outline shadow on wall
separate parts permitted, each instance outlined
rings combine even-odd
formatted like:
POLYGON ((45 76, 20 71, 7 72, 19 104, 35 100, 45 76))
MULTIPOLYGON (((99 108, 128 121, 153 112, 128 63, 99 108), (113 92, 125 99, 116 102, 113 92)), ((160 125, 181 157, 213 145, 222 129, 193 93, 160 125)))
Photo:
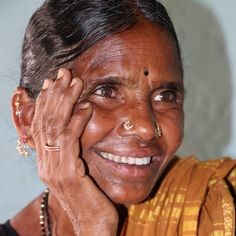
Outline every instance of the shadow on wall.
POLYGON ((232 81, 225 43, 224 34, 220 25, 217 19, 209 9, 193 0, 163 0, 172 18, 176 28, 183 54, 183 59, 185 71, 185 87, 187 92, 185 100, 185 137, 183 145, 179 153, 182 156, 193 154, 202 159, 211 159, 223 154, 224 149, 231 137, 231 120, 232 114, 231 110, 232 81))

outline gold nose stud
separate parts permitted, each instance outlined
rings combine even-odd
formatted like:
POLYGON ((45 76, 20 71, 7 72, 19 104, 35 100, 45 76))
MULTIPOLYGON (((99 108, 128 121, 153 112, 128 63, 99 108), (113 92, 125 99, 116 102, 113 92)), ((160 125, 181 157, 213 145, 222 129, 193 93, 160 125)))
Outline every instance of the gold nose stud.
POLYGON ((126 120, 123 124, 123 128, 127 131, 131 130, 134 126, 134 123, 132 121, 128 120, 126 120))

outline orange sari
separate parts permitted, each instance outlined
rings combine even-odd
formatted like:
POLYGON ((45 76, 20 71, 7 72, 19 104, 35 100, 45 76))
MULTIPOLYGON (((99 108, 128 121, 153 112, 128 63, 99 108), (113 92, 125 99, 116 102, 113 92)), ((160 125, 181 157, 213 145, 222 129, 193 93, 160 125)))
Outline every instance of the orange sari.
POLYGON ((233 189, 236 190, 236 160, 232 160, 228 158, 213 161, 201 162, 194 157, 190 157, 185 159, 179 159, 170 170, 162 182, 157 192, 153 198, 143 203, 130 206, 125 235, 130 236, 178 236, 182 235, 187 236, 235 236, 235 208, 233 194, 233 189))

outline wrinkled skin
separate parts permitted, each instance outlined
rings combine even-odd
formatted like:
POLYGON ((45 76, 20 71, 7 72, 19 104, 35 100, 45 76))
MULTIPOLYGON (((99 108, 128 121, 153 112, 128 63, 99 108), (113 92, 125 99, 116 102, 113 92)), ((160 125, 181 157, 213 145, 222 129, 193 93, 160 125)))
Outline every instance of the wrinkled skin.
POLYGON ((55 196, 66 213, 76 235, 94 235, 98 232, 103 232, 103 235, 116 235, 119 218, 115 206, 119 204, 127 206, 132 203, 137 203, 146 199, 150 193, 158 179, 172 159, 182 140, 183 132, 183 82, 180 63, 175 45, 169 34, 163 29, 143 21, 140 25, 127 31, 108 37, 94 45, 75 61, 71 69, 72 75, 68 69, 61 69, 56 82, 47 79, 35 105, 35 112, 30 130, 32 137, 31 143, 36 149, 38 156, 38 170, 40 178, 51 188, 51 196, 55 196), (117 163, 103 158, 103 152, 119 156, 138 158, 151 157, 151 163, 141 166, 117 163), (123 123, 127 120, 133 121, 134 127, 130 130, 124 130, 123 123), (45 143, 51 146, 60 146, 60 151, 45 151, 45 143), (158 125, 162 130, 162 136, 158 137, 157 130, 158 125), (148 71, 148 75, 145 75, 144 71, 148 71))
POLYGON ((114 36, 97 44, 81 57, 75 66, 76 70, 75 74, 84 80, 84 90, 81 96, 81 100, 89 100, 93 108, 93 114, 81 139, 83 150, 83 158, 88 166, 90 175, 95 179, 101 189, 115 202, 126 204, 143 201, 147 197, 166 165, 172 158, 182 139, 183 115, 183 84, 179 62, 174 45, 171 41, 168 34, 155 27, 146 24, 145 26, 114 36), (116 155, 137 157, 154 156, 152 163, 144 168, 121 165, 105 160, 99 156, 99 152, 106 152, 116 155), (131 120, 136 126, 130 131, 125 131, 122 125, 125 120, 131 120), (172 102, 157 102, 153 100, 163 94, 165 100, 170 99, 173 93, 177 100, 172 102), (162 137, 158 139, 155 128, 159 124, 164 132, 162 137), (149 76, 144 75, 145 70, 149 70, 149 76), (174 91, 173 87, 177 87, 178 91, 174 91), (103 92, 107 97, 100 96, 103 92))

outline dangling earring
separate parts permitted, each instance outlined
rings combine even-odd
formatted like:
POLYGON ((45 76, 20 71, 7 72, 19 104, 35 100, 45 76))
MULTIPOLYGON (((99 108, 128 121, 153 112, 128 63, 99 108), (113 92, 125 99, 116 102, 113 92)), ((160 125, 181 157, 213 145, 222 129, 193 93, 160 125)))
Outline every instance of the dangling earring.
POLYGON ((28 141, 28 136, 26 135, 22 135, 21 138, 18 139, 17 144, 16 150, 24 157, 28 157, 29 155, 29 147, 27 143, 28 141))
MULTIPOLYGON (((25 135, 23 135, 18 139, 17 144, 16 150, 24 157, 28 157, 29 155, 29 147, 27 143, 28 141, 28 136, 24 134, 25 135)), ((20 100, 19 96, 18 96, 14 105, 15 105, 15 115, 19 118, 21 114, 20 104, 20 100)))

